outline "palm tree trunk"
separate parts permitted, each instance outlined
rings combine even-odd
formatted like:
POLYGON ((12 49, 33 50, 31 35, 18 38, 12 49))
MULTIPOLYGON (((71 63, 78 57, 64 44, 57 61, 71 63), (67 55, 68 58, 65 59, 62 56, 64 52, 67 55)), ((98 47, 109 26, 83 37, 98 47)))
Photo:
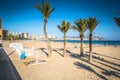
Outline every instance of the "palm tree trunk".
POLYGON ((89 36, 89 62, 93 61, 92 60, 92 32, 89 36))
POLYGON ((65 58, 66 54, 66 33, 64 33, 64 50, 63 55, 65 58))
POLYGON ((80 57, 85 55, 82 53, 84 53, 83 46, 83 35, 80 35, 81 40, 81 44, 80 47, 81 45, 80 50, 80 57))
POLYGON ((44 19, 44 34, 47 42, 48 52, 48 56, 49 58, 52 54, 51 47, 49 39, 47 35, 46 28, 47 19, 44 19))

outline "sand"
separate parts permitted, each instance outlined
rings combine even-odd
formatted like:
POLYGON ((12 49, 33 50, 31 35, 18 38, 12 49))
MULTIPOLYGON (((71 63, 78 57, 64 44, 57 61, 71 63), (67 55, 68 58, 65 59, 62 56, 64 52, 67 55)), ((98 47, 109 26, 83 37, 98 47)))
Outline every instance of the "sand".
POLYGON ((74 48, 75 44, 73 43, 67 43, 67 55, 66 57, 62 57, 63 51, 63 43, 59 42, 51 42, 52 52, 52 56, 49 58, 46 57, 48 56, 44 53, 47 53, 47 47, 46 42, 30 41, 15 41, 21 43, 22 43, 25 48, 28 48, 35 47, 35 51, 37 51, 39 55, 40 64, 39 64, 28 66, 25 63, 32 61, 35 61, 36 57, 34 56, 28 57, 27 56, 25 60, 21 60, 19 55, 18 54, 14 49, 9 47, 9 41, 3 41, 3 45, 4 49, 11 60, 15 66, 18 72, 22 79, 23 80, 120 80, 120 47, 107 46, 97 45, 93 45, 93 61, 90 63, 89 63, 87 58, 89 49, 87 44, 84 44, 85 56, 86 57, 80 58, 79 55, 79 44, 77 48, 74 48), (46 62, 41 62, 44 61, 46 62))

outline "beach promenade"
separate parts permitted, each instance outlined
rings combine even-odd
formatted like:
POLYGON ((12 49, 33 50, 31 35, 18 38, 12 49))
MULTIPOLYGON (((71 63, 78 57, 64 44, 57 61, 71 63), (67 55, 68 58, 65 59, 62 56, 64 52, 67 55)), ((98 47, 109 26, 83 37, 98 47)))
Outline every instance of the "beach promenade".
POLYGON ((9 58, 4 50, 4 47, 3 49, 2 44, 0 44, 0 80, 22 80, 14 65, 9 58))
MULTIPOLYGON (((74 48, 75 44, 73 43, 67 43, 67 56, 65 57, 63 57, 63 43, 61 42, 51 42, 52 48, 52 57, 48 58, 47 57, 47 46, 45 42, 31 41, 15 41, 17 44, 18 42, 23 44, 24 48, 30 48, 34 46, 35 50, 36 53, 36 50, 39 54, 39 60, 44 61, 46 61, 39 64, 29 66, 25 64, 25 63, 36 60, 36 56, 32 56, 26 57, 26 59, 25 60, 21 60, 19 55, 18 54, 14 49, 9 47, 9 41, 3 41, 3 46, 6 53, 10 59, 11 60, 5 62, 9 62, 6 64, 4 62, 4 66, 7 68, 6 69, 2 67, 4 71, 2 72, 4 73, 0 73, 0 79, 3 74, 8 71, 7 69, 11 70, 10 69, 10 67, 7 67, 8 64, 9 63, 13 63, 13 72, 16 68, 15 73, 19 74, 20 79, 25 80, 119 80, 120 78, 120 48, 111 46, 93 45, 93 59, 92 63, 89 63, 88 60, 88 49, 89 51, 88 45, 84 44, 85 56, 85 57, 80 58, 79 55, 79 43, 77 48, 74 48)), ((8 78, 12 78, 15 75, 10 74, 8 74, 8 78), (11 75, 11 77, 9 76, 11 75)), ((3 77, 0 80, 4 80, 3 77)), ((15 80, 13 79, 7 79, 10 80, 15 80)), ((3 65, 3 62, 2 63, 3 65)))

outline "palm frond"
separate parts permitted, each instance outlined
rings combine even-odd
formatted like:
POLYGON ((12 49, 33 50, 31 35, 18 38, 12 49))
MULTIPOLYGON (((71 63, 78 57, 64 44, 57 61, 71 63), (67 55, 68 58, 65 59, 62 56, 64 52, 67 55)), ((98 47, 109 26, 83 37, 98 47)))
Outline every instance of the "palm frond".
POLYGON ((114 17, 116 25, 117 24, 120 28, 120 18, 118 17, 114 17))
POLYGON ((61 24, 62 26, 63 27, 64 27, 66 22, 64 21, 63 20, 61 24))
POLYGON ((35 8, 37 8, 43 15, 45 13, 41 5, 37 4, 36 3, 35 8))
POLYGON ((71 26, 69 22, 63 21, 62 20, 61 27, 59 24, 58 27, 61 31, 61 32, 65 33, 69 30, 71 26))
POLYGON ((42 4, 41 5, 44 10, 45 7, 44 0, 41 0, 42 4))
POLYGON ((57 25, 58 29, 63 33, 63 29, 62 28, 60 25, 57 25))
POLYGON ((93 17, 89 17, 87 21, 88 28, 90 32, 91 34, 100 22, 96 17, 92 18, 93 17))
POLYGON ((43 13, 44 18, 48 18, 50 15, 55 9, 56 8, 52 8, 51 10, 50 3, 48 2, 44 3, 44 0, 42 0, 42 4, 41 5, 37 4, 36 4, 35 8, 36 8, 41 11, 42 15, 43 13))
POLYGON ((45 4, 45 9, 44 9, 45 11, 45 15, 43 16, 48 17, 49 17, 50 5, 48 2, 45 4))
POLYGON ((87 29, 87 20, 85 19, 80 19, 82 18, 78 19, 75 21, 74 22, 74 23, 76 27, 74 27, 73 26, 73 30, 75 28, 75 30, 76 30, 81 34, 83 34, 87 29))
POLYGON ((76 30, 76 31, 80 32, 77 26, 72 26, 71 29, 76 30))
POLYGON ((66 28, 66 32, 71 28, 71 24, 68 22, 67 21, 66 28))
POLYGON ((49 16, 56 8, 55 7, 51 9, 49 13, 49 16))

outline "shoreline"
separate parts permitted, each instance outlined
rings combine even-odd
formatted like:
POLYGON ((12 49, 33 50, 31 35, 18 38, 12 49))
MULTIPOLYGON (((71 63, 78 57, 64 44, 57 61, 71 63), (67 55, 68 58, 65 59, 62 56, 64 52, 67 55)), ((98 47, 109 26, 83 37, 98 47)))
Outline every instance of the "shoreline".
MULTIPOLYGON (((120 45, 120 41, 109 41, 111 40, 105 41, 97 40, 93 40, 92 42, 93 44, 91 45, 98 45, 105 46, 109 46, 118 47, 119 49, 120 45)), ((46 40, 17 40, 11 41, 7 40, 3 40, 3 41, 7 41, 11 43, 18 42, 19 43, 20 42, 24 42, 22 41, 27 42, 46 42, 46 40)), ((75 45, 79 45, 80 44, 80 40, 67 40, 66 42, 67 44, 70 43, 75 45)), ((54 43, 57 42, 63 43, 65 41, 63 40, 50 40, 51 44, 53 41, 54 43)), ((89 40, 85 40, 84 39, 83 44, 88 45, 89 45, 89 40)))

